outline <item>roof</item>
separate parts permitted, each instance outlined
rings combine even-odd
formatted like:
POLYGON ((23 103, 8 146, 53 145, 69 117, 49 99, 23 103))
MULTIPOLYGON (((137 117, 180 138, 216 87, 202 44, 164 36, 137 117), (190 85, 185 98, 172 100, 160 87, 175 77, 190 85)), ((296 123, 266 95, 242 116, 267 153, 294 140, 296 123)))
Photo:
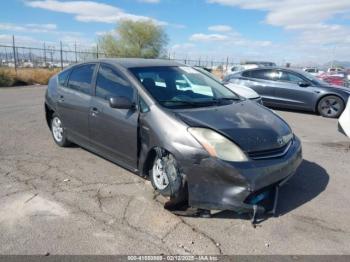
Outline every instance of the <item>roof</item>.
POLYGON ((116 64, 121 66, 125 68, 142 67, 164 66, 183 66, 183 64, 171 60, 163 59, 153 59, 133 58, 103 58, 95 60, 92 62, 104 62, 112 64, 116 64))

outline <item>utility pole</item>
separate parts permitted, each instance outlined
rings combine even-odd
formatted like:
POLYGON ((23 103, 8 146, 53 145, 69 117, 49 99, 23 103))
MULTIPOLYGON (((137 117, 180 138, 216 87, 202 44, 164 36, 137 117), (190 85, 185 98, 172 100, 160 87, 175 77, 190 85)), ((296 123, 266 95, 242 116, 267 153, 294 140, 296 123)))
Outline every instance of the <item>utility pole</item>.
POLYGON ((47 63, 46 56, 46 45, 45 41, 43 45, 44 49, 44 66, 45 68, 47 63))
POLYGON ((13 44, 13 52, 14 64, 16 75, 17 73, 17 64, 16 51, 15 42, 15 38, 13 34, 12 38, 13 42, 12 40, 13 44))
POLYGON ((75 51, 75 62, 77 63, 78 62, 77 57, 77 47, 76 40, 74 45, 75 51))
POLYGON ((60 41, 60 53, 61 67, 62 71, 63 69, 63 54, 62 45, 62 41, 60 41))

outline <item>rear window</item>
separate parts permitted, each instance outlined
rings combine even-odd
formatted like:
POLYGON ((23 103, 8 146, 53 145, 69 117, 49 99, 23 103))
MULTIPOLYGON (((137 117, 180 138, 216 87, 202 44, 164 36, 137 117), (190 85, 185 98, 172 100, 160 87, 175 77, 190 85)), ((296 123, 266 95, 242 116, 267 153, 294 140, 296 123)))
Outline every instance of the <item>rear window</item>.
POLYGON ((73 68, 69 78, 68 85, 68 87, 79 92, 87 94, 91 94, 91 90, 92 88, 91 84, 94 71, 95 67, 95 64, 86 64, 88 65, 84 65, 73 68))
POLYGON ((63 86, 67 86, 67 80, 69 75, 71 71, 72 70, 66 70, 62 72, 58 75, 58 81, 59 85, 63 86))

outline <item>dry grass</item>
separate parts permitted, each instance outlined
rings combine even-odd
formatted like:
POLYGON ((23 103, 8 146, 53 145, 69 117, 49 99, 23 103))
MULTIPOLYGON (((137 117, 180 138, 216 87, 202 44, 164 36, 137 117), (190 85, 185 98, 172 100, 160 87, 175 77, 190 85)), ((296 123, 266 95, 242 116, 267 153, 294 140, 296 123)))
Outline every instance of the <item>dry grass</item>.
POLYGON ((41 84, 45 85, 53 75, 60 71, 59 69, 35 69, 29 68, 18 69, 16 74, 15 69, 1 68, 0 69, 0 86, 7 86, 22 85, 41 84))

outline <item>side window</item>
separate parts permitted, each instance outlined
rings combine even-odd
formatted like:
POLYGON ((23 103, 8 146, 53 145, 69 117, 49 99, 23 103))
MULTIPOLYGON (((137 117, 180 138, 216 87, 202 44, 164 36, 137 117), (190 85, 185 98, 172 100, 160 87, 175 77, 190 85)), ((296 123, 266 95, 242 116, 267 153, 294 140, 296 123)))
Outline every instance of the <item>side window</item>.
POLYGON ((291 73, 288 73, 288 77, 289 81, 297 84, 301 82, 305 82, 304 80, 295 74, 291 73))
POLYGON ((71 71, 72 70, 66 70, 62 72, 58 75, 58 81, 59 85, 67 87, 67 80, 69 75, 71 71))
POLYGON ((121 96, 129 98, 131 100, 133 100, 133 88, 114 70, 108 66, 101 65, 98 72, 96 86, 96 96, 103 99, 107 99, 113 96, 121 96))
POLYGON ((273 78, 273 74, 272 70, 252 70, 254 71, 249 71, 250 73, 250 77, 252 78, 266 80, 274 80, 273 78))
POLYGON ((139 98, 139 102, 140 112, 145 113, 150 111, 150 110, 148 106, 144 100, 140 95, 139 98))
POLYGON ((68 87, 74 90, 87 94, 91 94, 91 84, 94 71, 95 67, 95 64, 89 64, 87 65, 79 66, 72 69, 73 70, 71 74, 70 75, 68 83, 68 87))
POLYGON ((278 71, 278 76, 276 80, 280 81, 284 81, 291 82, 297 84, 300 82, 306 82, 302 78, 295 74, 288 72, 282 71, 278 71))

